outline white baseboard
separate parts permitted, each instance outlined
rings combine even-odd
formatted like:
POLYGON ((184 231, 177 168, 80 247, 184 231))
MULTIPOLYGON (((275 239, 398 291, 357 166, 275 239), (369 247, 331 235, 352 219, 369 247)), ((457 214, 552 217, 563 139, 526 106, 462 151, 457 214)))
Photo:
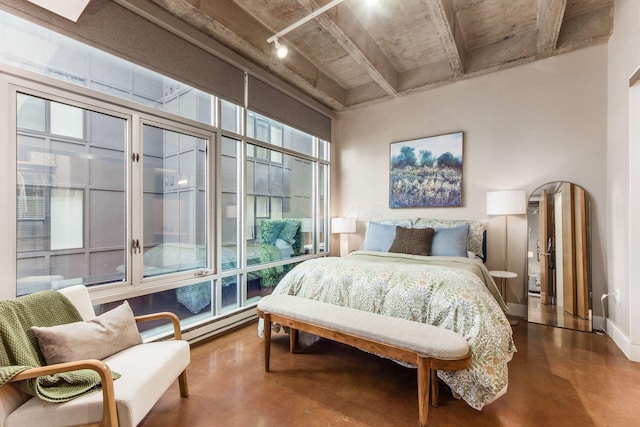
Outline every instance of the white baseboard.
POLYGON ((636 362, 640 362, 640 345, 632 344, 628 336, 623 333, 610 319, 607 319, 607 333, 611 338, 614 342, 628 358, 632 361, 636 362))
MULTIPOLYGON (((234 313, 228 316, 224 316, 212 322, 207 323, 203 325, 195 325, 183 332, 183 338, 191 343, 195 343, 202 340, 209 338, 257 319, 255 308, 252 307, 237 313, 234 313)), ((257 325, 256 327, 256 336, 257 334, 257 325)))
POLYGON ((640 345, 631 343, 630 348, 630 355, 629 359, 632 361, 636 362, 640 362, 640 345))

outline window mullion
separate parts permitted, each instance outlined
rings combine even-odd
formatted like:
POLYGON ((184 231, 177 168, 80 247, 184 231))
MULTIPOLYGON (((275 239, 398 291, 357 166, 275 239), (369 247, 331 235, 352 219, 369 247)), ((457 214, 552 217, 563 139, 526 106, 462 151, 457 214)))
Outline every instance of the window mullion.
POLYGON ((130 136, 127 153, 128 163, 128 183, 129 195, 127 199, 130 207, 127 211, 127 225, 128 223, 127 235, 128 249, 127 253, 128 265, 128 275, 127 280, 129 284, 136 285, 142 281, 143 273, 143 265, 142 248, 144 244, 143 233, 143 200, 144 196, 143 192, 142 135, 142 124, 139 115, 135 114, 133 117, 129 127, 130 136))

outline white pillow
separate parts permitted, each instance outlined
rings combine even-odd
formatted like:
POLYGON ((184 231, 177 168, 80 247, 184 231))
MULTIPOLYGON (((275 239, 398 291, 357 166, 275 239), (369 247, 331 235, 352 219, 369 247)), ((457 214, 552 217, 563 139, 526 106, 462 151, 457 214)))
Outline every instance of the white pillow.
POLYGON ((142 339, 136 325, 133 313, 127 301, 123 304, 90 320, 77 322, 49 327, 32 327, 31 330, 36 337, 42 354, 48 365, 87 359, 96 359, 100 360, 134 345, 142 343, 142 339))

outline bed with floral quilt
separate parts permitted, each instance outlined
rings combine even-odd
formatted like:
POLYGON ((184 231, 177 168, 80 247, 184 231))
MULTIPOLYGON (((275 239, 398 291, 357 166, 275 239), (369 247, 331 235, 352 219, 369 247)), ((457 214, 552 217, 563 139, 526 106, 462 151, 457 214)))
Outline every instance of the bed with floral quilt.
POLYGON ((273 294, 287 294, 439 326, 455 331, 467 340, 472 350, 472 363, 469 368, 459 371, 438 371, 438 377, 448 385, 456 396, 460 396, 472 407, 479 410, 506 392, 508 383, 508 363, 516 350, 512 336, 512 330, 506 315, 508 310, 495 283, 484 264, 476 259, 462 256, 438 256, 391 252, 387 250, 362 250, 353 252, 345 257, 331 257, 314 259, 303 262, 290 271, 274 289, 273 294))

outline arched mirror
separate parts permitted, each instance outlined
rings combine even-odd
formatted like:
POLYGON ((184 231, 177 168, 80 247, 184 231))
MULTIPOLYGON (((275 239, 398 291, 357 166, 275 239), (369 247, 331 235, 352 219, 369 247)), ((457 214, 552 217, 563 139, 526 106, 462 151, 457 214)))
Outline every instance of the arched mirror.
POLYGON ((568 182, 559 181, 545 184, 533 191, 529 199, 527 211, 528 223, 528 321, 536 323, 584 331, 592 331, 590 228, 590 199, 585 190, 578 185, 568 182))

